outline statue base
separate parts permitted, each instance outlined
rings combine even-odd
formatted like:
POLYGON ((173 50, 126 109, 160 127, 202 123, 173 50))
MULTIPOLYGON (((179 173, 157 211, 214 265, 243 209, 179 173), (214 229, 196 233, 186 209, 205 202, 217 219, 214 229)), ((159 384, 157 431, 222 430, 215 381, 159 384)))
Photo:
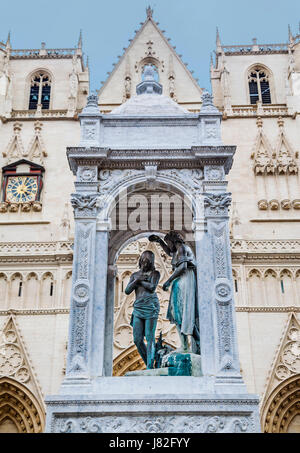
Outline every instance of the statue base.
POLYGON ((73 382, 68 384, 67 378, 61 388, 62 394, 46 397, 47 411, 46 432, 103 433, 191 433, 218 432, 222 433, 243 432, 260 432, 258 397, 247 393, 245 385, 240 383, 216 385, 214 377, 208 376, 197 377, 189 376, 150 376, 146 374, 142 376, 104 377, 93 380, 89 388, 73 382))
POLYGON ((163 367, 161 368, 142 370, 127 372, 125 376, 196 376, 202 376, 201 363, 201 356, 191 353, 181 353, 174 351, 164 356, 162 365, 163 367))

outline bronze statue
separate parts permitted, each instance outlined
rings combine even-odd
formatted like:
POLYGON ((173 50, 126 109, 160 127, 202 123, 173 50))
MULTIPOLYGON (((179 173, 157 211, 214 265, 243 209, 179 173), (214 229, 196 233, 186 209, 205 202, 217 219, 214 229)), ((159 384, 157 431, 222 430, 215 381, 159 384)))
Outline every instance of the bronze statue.
POLYGON ((131 322, 133 329, 134 342, 137 348, 139 353, 148 369, 154 368, 155 352, 155 331, 160 307, 158 298, 155 292, 160 278, 160 273, 155 269, 154 258, 154 252, 146 250, 141 254, 139 261, 139 271, 132 274, 124 293, 128 295, 135 289, 136 298, 132 315, 131 322), (144 342, 144 337, 146 337, 147 347, 144 342))
POLYGON ((198 312, 196 274, 196 263, 194 255, 190 247, 186 245, 181 235, 174 231, 170 231, 164 238, 164 242, 158 235, 149 235, 149 241, 158 243, 168 255, 172 257, 172 263, 173 273, 162 287, 166 292, 172 284, 167 314, 167 318, 170 322, 175 324, 181 340, 181 345, 180 352, 193 352, 200 355, 199 317, 198 312))

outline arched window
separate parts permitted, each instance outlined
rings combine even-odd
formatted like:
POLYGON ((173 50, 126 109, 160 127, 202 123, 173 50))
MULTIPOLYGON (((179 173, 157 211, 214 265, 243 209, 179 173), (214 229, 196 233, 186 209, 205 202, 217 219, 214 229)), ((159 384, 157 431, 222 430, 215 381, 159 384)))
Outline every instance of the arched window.
POLYGON ((259 67, 255 67, 250 70, 248 77, 249 90, 250 98, 250 103, 255 105, 258 100, 263 104, 270 104, 271 102, 270 86, 269 81, 269 77, 265 69, 259 67))
POLYGON ((29 110, 33 110, 37 109, 40 104, 42 109, 49 109, 50 101, 51 83, 51 79, 49 75, 45 72, 39 71, 32 76, 31 80, 31 84, 29 104, 29 110))

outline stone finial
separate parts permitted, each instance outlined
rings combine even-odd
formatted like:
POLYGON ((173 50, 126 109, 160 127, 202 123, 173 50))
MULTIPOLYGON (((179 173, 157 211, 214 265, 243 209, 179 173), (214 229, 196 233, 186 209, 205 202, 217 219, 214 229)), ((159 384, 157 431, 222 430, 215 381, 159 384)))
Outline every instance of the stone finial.
POLYGON ((149 5, 146 9, 147 18, 152 18, 153 14, 153 10, 149 5))
POLYGON ((144 69, 144 79, 141 83, 137 85, 136 90, 136 91, 138 95, 147 93, 148 94, 162 94, 162 85, 155 81, 154 74, 154 70, 152 66, 151 65, 147 65, 144 69))
POLYGON ((87 103, 85 107, 82 112, 82 113, 95 114, 100 114, 100 113, 98 105, 98 97, 94 92, 87 97, 87 103))
POLYGON ((213 105, 213 97, 209 92, 205 91, 202 96, 202 106, 208 106, 213 105))
POLYGON ((294 41, 294 39, 293 34, 292 34, 290 25, 288 25, 288 34, 289 42, 291 45, 294 41))
POLYGON ((11 33, 9 30, 7 39, 6 44, 6 48, 11 48, 11 33))
POLYGON ((221 115, 218 109, 214 106, 213 101, 213 95, 206 91, 204 91, 202 95, 202 106, 200 111, 202 114, 205 113, 212 113, 221 115))
POLYGON ((77 49, 82 49, 82 31, 80 28, 80 32, 77 46, 79 48, 77 49))

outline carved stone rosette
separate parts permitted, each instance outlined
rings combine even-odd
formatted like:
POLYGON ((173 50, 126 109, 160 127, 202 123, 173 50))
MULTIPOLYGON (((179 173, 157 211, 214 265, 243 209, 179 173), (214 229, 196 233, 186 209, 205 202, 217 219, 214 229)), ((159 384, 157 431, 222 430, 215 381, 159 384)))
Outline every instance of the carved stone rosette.
POLYGON ((216 319, 215 325, 216 329, 215 335, 218 354, 217 374, 222 378, 239 376, 239 365, 237 351, 234 317, 234 308, 232 284, 232 275, 230 249, 228 218, 228 208, 231 202, 231 193, 205 193, 204 200, 205 216, 207 220, 208 233, 210 237, 212 248, 212 252, 214 283, 214 290, 213 294, 215 310, 214 311, 216 319))

